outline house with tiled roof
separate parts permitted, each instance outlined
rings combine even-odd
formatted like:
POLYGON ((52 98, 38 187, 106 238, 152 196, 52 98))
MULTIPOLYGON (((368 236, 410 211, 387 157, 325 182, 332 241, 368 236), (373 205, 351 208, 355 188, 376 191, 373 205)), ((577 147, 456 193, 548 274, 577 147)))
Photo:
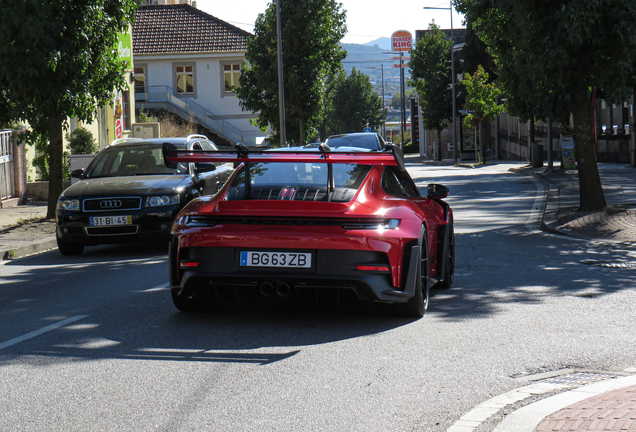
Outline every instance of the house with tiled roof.
POLYGON ((247 39, 251 34, 187 4, 143 6, 138 9, 132 31, 136 108, 168 110, 181 116, 185 119, 194 119, 221 139, 231 143, 241 142, 253 146, 262 132, 249 123, 255 114, 242 111, 232 88, 239 85, 238 80, 247 49, 247 39))

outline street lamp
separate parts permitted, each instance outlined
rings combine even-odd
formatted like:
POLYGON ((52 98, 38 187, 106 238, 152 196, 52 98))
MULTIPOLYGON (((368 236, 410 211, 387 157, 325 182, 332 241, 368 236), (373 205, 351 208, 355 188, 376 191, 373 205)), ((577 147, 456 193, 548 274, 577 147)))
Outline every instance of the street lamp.
POLYGON ((381 67, 367 67, 367 69, 381 69, 382 73, 382 102, 383 122, 383 139, 386 139, 386 117, 384 111, 385 96, 384 89, 384 70, 383 63, 381 67))
MULTIPOLYGON (((455 81, 456 79, 455 74, 454 51, 453 19, 452 18, 453 14, 452 1, 449 1, 449 8, 437 7, 425 7, 422 9, 431 9, 450 10, 451 20, 451 57, 452 79, 452 111, 453 120, 452 118, 453 126, 453 159, 456 164, 457 162, 457 150, 456 127, 456 94, 455 81)), ((440 144, 440 155, 441 153, 441 142, 440 144)))

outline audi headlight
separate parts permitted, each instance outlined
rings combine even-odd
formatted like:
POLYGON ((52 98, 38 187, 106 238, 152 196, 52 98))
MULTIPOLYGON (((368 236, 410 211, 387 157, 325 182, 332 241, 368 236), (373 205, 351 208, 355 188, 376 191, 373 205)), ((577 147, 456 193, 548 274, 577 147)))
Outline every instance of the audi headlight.
POLYGON ((57 209, 64 210, 78 211, 80 208, 79 200, 73 199, 72 200, 66 199, 62 199, 57 201, 57 209))
POLYGON ((147 197, 146 202, 146 207, 154 207, 171 205, 180 204, 180 195, 164 195, 162 196, 151 196, 147 197))

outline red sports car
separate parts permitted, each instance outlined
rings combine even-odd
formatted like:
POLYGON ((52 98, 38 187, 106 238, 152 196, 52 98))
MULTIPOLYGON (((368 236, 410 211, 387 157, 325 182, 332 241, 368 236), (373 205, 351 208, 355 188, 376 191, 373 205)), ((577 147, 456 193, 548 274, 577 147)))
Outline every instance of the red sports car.
POLYGON ((183 152, 165 143, 164 156, 167 163, 233 162, 237 169, 218 193, 193 200, 178 215, 173 226, 169 260, 171 291, 175 306, 183 312, 214 308, 235 301, 310 301, 320 295, 345 296, 384 304, 384 311, 398 316, 421 317, 427 310, 430 286, 449 287, 453 282, 455 252, 452 208, 442 199, 448 196, 449 189, 443 185, 429 184, 427 196, 422 196, 406 170, 400 149, 390 145, 382 152, 348 148, 332 151, 323 143, 319 149, 251 152, 243 147, 232 152, 216 151, 183 152))

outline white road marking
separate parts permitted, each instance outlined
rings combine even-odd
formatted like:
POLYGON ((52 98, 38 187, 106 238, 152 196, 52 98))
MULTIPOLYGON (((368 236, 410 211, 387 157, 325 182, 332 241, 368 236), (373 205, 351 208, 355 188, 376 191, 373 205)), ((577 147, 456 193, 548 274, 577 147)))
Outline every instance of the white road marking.
POLYGON ((0 350, 19 343, 24 341, 38 336, 47 332, 51 331, 87 317, 89 315, 78 315, 45 327, 35 331, 26 334, 12 339, 3 343, 0 343, 0 350))
POLYGON ((141 291, 142 292, 151 292, 160 291, 164 290, 170 286, 170 284, 171 283, 167 282, 163 284, 158 286, 141 291))

